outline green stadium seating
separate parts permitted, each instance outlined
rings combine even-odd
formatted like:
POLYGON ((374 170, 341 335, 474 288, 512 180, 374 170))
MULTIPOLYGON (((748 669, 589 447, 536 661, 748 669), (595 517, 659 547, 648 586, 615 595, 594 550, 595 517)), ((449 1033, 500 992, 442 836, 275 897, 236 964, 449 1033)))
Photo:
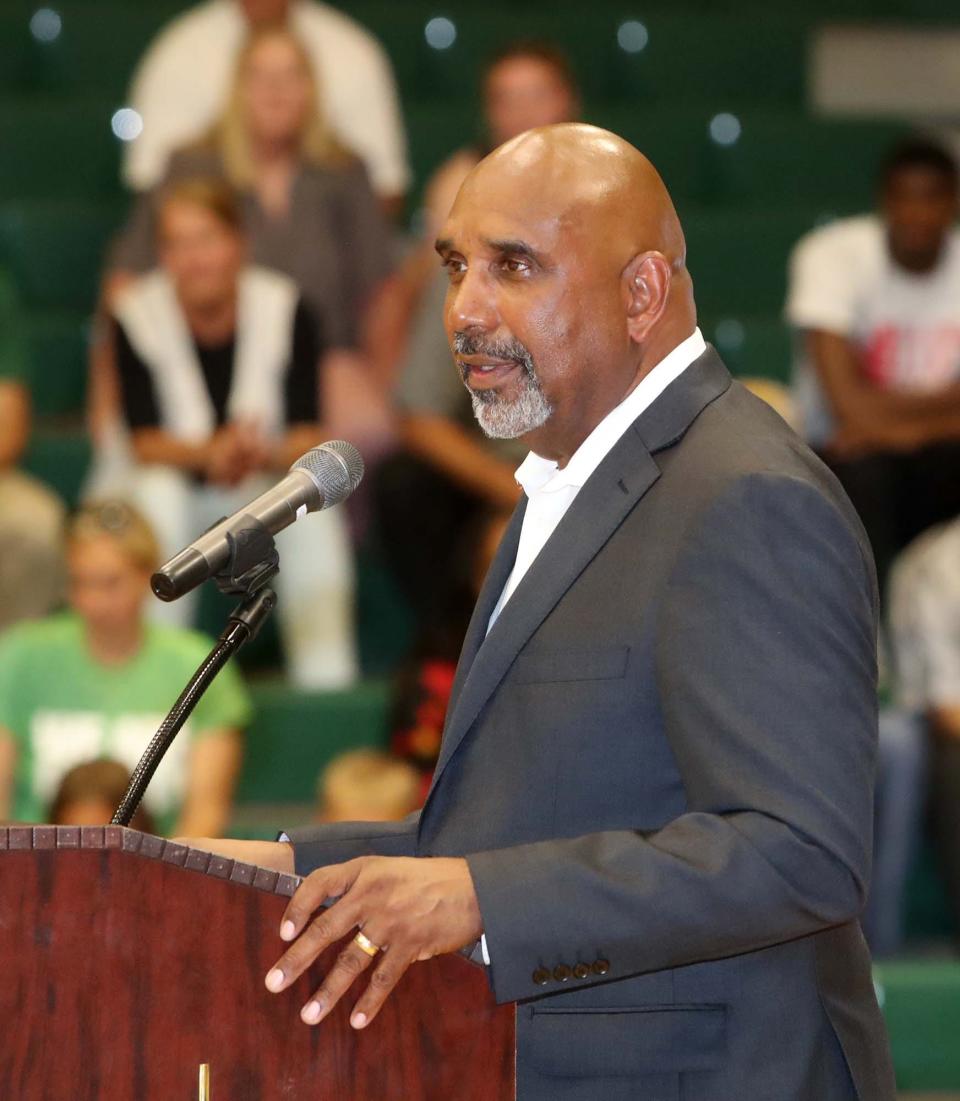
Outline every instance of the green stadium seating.
POLYGON ((787 385, 791 382, 791 331, 778 315, 746 315, 718 317, 700 317, 699 324, 705 338, 716 346, 726 365, 735 376, 767 379, 787 385))
POLYGON ((27 366, 28 360, 26 340, 23 328, 21 307, 18 294, 12 278, 8 272, 0 269, 0 379, 24 380, 27 376, 27 366))
POLYGON ((815 225, 815 215, 800 209, 788 208, 783 210, 733 212, 720 210, 681 211, 686 235, 688 267, 692 273, 697 304, 703 315, 711 317, 735 317, 760 314, 778 315, 783 307, 786 285, 786 265, 790 250, 800 236, 815 225))
POLYGON ((109 205, 64 201, 26 201, 0 204, 0 265, 9 269, 17 280, 23 301, 29 306, 67 307, 91 310, 96 298, 104 250, 110 234, 117 226, 123 211, 118 204, 109 205))
POLYGON ((6 96, 0 105, 0 199, 91 198, 117 198, 121 193, 119 179, 119 142, 111 133, 110 122, 114 106, 101 100, 81 99, 65 102, 59 99, 6 96))
POLYGON ((875 967, 875 982, 890 1034, 898 1087, 905 1090, 960 1090, 960 1044, 956 1041, 960 1032, 960 963, 954 960, 931 960, 882 963, 875 967))
POLYGON ((34 414, 40 417, 80 414, 84 407, 87 373, 86 356, 89 320, 84 311, 45 309, 32 311, 25 318, 27 353, 27 377, 30 387, 34 414))
POLYGON ((835 214, 873 206, 877 169, 887 151, 907 131, 903 123, 870 119, 845 120, 814 118, 798 114, 751 111, 737 116, 743 127, 738 141, 726 146, 707 141, 708 164, 707 173, 711 181, 712 201, 721 204, 734 204, 751 207, 793 203, 809 207, 820 203, 824 213, 835 214))
POLYGON ((252 689, 256 717, 247 733, 244 763, 237 794, 237 803, 308 803, 314 800, 317 776, 332 758, 348 750, 363 747, 381 747, 386 744, 389 689, 385 682, 365 682, 350 690, 326 693, 303 693, 294 691, 287 684, 255 684, 252 689))
POLYGON ((91 444, 88 436, 81 430, 57 430, 44 428, 33 432, 29 446, 21 464, 25 470, 45 482, 58 493, 70 508, 76 507, 79 501, 80 492, 88 471, 91 458, 91 444))

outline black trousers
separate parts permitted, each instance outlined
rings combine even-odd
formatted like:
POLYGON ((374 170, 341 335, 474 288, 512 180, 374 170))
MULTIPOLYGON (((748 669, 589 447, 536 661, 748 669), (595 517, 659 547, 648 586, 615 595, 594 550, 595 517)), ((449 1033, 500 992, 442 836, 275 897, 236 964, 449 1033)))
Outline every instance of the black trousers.
POLYGON ((861 518, 872 546, 882 593, 894 558, 913 539, 931 526, 960 515, 960 441, 935 444, 912 452, 880 452, 852 460, 830 463, 861 518))

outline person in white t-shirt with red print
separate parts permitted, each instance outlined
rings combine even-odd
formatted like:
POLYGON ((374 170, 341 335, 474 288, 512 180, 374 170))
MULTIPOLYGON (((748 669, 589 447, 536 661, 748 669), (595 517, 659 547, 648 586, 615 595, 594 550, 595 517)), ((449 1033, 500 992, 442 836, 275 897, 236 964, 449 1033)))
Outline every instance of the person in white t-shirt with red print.
POLYGON ((960 233, 955 227, 958 210, 958 172, 954 160, 934 142, 913 138, 892 151, 880 172, 878 213, 839 220, 812 232, 799 241, 792 254, 786 316, 797 331, 796 389, 807 439, 827 458, 859 512, 871 540, 882 585, 895 554, 927 527, 960 514, 960 233))

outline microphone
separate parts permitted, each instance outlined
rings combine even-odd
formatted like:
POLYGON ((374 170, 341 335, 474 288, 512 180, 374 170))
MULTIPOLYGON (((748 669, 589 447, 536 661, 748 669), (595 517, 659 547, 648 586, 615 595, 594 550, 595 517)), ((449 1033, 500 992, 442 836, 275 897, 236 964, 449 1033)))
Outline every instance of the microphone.
POLYGON ((222 570, 230 562, 232 540, 253 521, 263 526, 272 537, 309 512, 319 511, 340 503, 356 489, 364 474, 363 459, 355 447, 346 441, 335 440, 313 448, 296 461, 281 481, 231 516, 220 521, 161 566, 151 579, 151 588, 156 596, 166 602, 174 601, 222 570))

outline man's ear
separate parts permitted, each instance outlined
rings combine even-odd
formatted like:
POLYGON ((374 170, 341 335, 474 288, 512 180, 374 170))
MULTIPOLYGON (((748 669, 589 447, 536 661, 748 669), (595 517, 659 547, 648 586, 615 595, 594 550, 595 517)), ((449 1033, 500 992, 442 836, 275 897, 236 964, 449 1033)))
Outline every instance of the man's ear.
POLYGON ((664 311, 671 283, 672 271, 670 263, 662 253, 655 251, 640 253, 628 263, 622 274, 623 287, 627 306, 627 322, 629 335, 635 343, 641 344, 664 311))

